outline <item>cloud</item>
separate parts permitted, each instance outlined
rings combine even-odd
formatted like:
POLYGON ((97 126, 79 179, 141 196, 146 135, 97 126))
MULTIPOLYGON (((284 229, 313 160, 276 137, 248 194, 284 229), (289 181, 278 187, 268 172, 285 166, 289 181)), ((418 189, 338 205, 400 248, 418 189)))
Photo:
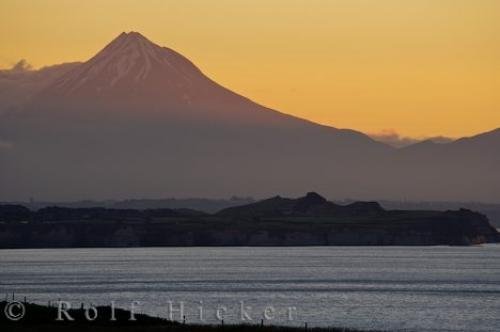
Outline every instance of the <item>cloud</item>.
POLYGON ((16 63, 11 69, 11 71, 17 72, 21 72, 28 71, 33 69, 32 65, 28 63, 25 59, 22 59, 16 63))
POLYGON ((19 60, 14 66, 9 69, 0 69, 0 117, 6 110, 17 110, 33 95, 39 91, 45 86, 51 83, 55 79, 59 77, 79 63, 68 63, 50 66, 39 69, 35 69, 24 60, 19 60))
POLYGON ((393 129, 386 129, 376 133, 368 133, 369 136, 375 140, 395 147, 399 148, 407 146, 423 141, 427 140, 431 140, 437 143, 443 143, 441 144, 452 142, 454 139, 447 137, 442 136, 426 137, 417 137, 419 138, 412 137, 402 136, 393 129))

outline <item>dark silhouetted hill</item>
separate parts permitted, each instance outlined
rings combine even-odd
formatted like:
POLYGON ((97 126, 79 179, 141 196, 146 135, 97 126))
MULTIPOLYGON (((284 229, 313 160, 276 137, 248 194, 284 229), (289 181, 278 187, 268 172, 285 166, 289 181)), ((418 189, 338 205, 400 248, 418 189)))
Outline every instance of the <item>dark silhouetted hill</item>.
POLYGON ((229 208, 223 210, 216 214, 219 216, 228 217, 254 218, 255 217, 283 217, 287 216, 296 217, 338 217, 361 216, 376 216, 382 214, 384 211, 378 203, 374 202, 357 202, 344 206, 333 203, 328 201, 323 197, 313 192, 309 192, 303 197, 296 199, 283 198, 278 196, 247 205, 229 208))
POLYGON ((145 210, 93 208, 72 208, 49 207, 33 212, 21 206, 0 205, 0 248, 79 247, 181 246, 295 246, 318 245, 468 245, 500 241, 498 232, 490 224, 484 215, 464 209, 443 212, 435 211, 385 210, 376 202, 356 202, 346 205, 339 205, 328 201, 316 193, 310 193, 298 199, 276 197, 243 206, 228 208, 214 214, 208 214, 187 209, 149 209, 145 210))

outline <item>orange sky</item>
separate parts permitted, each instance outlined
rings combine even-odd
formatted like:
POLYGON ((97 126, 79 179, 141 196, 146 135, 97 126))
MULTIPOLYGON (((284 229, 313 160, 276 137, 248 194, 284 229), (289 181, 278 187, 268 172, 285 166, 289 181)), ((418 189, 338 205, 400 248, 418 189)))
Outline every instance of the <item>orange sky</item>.
POLYGON ((494 0, 300 0, 263 0, 173 1, 91 0, 83 1, 61 0, 0 0, 0 67, 8 67, 23 57, 36 67, 63 62, 88 59, 122 31, 137 30, 157 43, 175 49, 189 58, 214 80, 264 105, 321 123, 373 133, 389 129, 406 136, 423 137, 438 135, 455 136, 470 135, 500 127, 500 1, 494 0))

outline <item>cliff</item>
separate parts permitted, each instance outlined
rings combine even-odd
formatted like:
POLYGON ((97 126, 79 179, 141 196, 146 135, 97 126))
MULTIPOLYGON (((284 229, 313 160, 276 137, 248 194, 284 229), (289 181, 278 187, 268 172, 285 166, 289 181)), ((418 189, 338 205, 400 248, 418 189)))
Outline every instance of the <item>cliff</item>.
POLYGON ((53 247, 117 247, 140 246, 298 246, 315 245, 319 246, 342 245, 466 245, 499 242, 499 233, 489 223, 484 215, 465 209, 454 211, 428 211, 384 210, 377 202, 358 202, 347 205, 339 205, 329 202, 318 194, 310 193, 304 197, 295 199, 277 197, 242 206, 229 208, 214 214, 208 214, 186 209, 125 210, 100 208, 78 209, 52 207, 34 211, 15 206, 0 206, 0 248, 53 247))

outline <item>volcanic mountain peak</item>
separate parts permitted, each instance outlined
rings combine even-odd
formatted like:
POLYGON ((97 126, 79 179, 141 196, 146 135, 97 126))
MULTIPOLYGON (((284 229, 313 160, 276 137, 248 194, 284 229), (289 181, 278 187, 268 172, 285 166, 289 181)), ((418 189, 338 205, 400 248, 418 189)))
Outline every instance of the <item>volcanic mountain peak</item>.
POLYGON ((194 81, 204 76, 190 61, 178 53, 168 48, 156 45, 138 32, 123 32, 92 58, 59 79, 53 86, 63 95, 90 95, 97 94, 104 95, 108 94, 115 95, 130 93, 137 93, 144 90, 155 91, 160 87, 164 88, 168 85, 180 88, 192 85, 194 81), (142 84, 142 88, 137 86, 142 84))
MULTIPOLYGON (((9 79, 10 89, 0 88, 0 141, 8 142, 0 150, 0 197, 7 200, 24 198, 28 193, 44 197, 57 197, 62 200, 92 197, 160 196, 168 192, 174 195, 193 194, 211 196, 231 195, 244 189, 246 194, 258 196, 266 195, 279 189, 289 193, 312 187, 334 197, 378 197, 390 199, 477 201, 497 202, 500 195, 500 130, 445 144, 425 144, 398 150, 374 141, 362 133, 320 125, 264 107, 221 86, 207 77, 186 58, 172 50, 154 44, 138 33, 130 32, 121 34, 87 62, 56 66, 50 70, 26 71, 23 80, 9 79)), ((372 202, 342 208, 312 192, 301 199, 273 198, 231 213, 253 215, 261 213, 279 215, 298 213, 302 215, 337 213, 379 213, 380 207, 372 202)))

